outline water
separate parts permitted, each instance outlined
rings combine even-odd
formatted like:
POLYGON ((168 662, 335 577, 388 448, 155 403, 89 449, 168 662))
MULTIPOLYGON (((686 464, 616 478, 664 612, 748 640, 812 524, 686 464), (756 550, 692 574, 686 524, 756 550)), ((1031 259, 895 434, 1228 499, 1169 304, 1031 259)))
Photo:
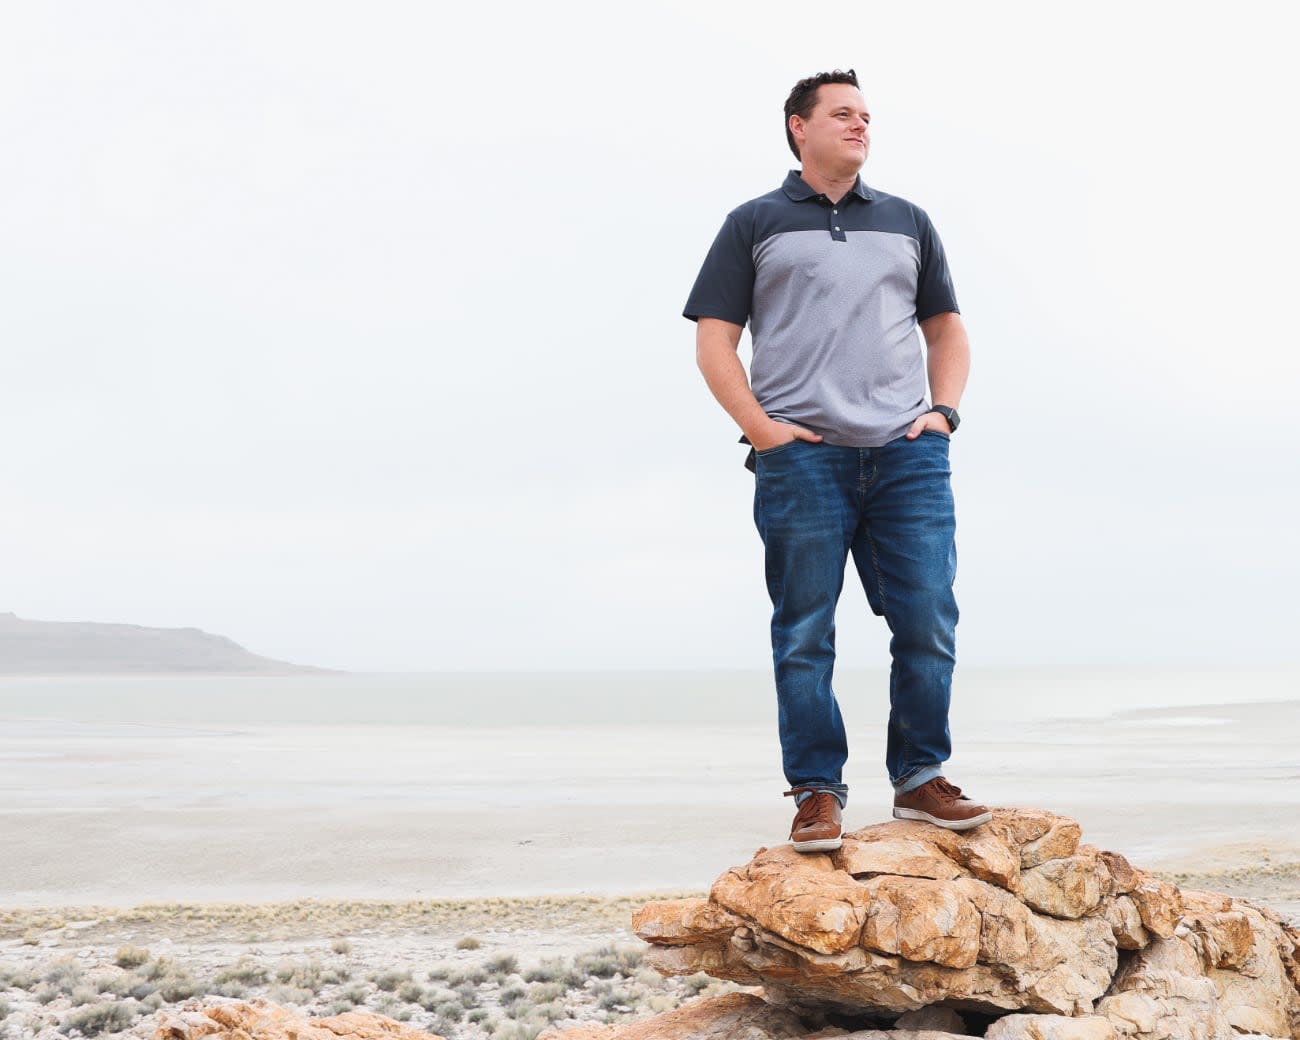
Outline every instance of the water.
MULTIPOLYGON (((771 677, 757 673, 578 673, 490 675, 0 679, 0 904, 185 898, 218 899, 638 891, 703 885, 724 867, 784 837, 789 807, 782 798, 771 677)), ((984 801, 1049 807, 1080 819, 1087 838, 1146 862, 1253 844, 1276 848, 1300 842, 1300 672, 1003 672, 968 670, 960 674, 952 720, 956 750, 949 774, 984 801)), ((888 818, 888 788, 881 776, 888 685, 882 673, 847 672, 837 682, 851 738, 849 826, 888 818)))

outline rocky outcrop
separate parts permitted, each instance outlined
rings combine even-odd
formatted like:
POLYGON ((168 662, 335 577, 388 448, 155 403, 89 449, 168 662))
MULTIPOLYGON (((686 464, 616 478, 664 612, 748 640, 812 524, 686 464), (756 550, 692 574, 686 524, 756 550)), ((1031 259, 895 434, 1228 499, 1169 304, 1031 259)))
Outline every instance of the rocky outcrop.
POLYGON ((444 1040, 438 1036, 417 1030, 385 1016, 353 1011, 327 1018, 309 1019, 262 999, 246 1003, 210 1004, 195 1001, 175 1012, 161 1014, 153 1040, 199 1040, 208 1036, 216 1040, 337 1040, 340 1036, 360 1040, 444 1040))
POLYGON ((765 1001, 798 1016, 814 1036, 905 1036, 985 1036, 993 1040, 1226 1040, 1230 1037, 1300 1038, 1300 934, 1267 909, 1217 894, 1180 890, 1132 866, 1122 855, 1082 844, 1079 824, 1043 810, 998 810, 990 823, 962 834, 915 821, 895 821, 852 832, 834 854, 800 855, 787 845, 759 851, 750 862, 718 877, 708 898, 650 903, 634 915, 634 930, 652 946, 646 959, 665 975, 700 973, 762 988, 765 1001), (954 1018, 917 1019, 924 1009, 946 1010, 964 1024, 953 1030, 954 1018))

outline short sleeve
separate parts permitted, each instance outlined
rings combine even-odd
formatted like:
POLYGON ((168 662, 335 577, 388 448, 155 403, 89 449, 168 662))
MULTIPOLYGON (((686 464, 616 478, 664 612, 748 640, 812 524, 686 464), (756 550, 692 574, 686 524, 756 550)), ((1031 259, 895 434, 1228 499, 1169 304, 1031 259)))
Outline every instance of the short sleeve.
POLYGON ((916 318, 918 322, 942 313, 959 312, 956 298, 942 243, 927 215, 922 212, 919 216, 920 222, 920 269, 918 281, 916 308, 916 318))
POLYGON ((739 218, 733 213, 728 216, 710 248, 688 299, 683 315, 694 322, 702 317, 717 318, 742 326, 746 324, 750 315, 755 275, 751 235, 746 233, 739 218))

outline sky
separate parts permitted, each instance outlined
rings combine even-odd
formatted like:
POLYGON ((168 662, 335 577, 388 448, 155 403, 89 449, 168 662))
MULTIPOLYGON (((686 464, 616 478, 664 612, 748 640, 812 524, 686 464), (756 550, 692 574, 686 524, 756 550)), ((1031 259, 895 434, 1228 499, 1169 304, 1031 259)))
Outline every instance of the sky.
MULTIPOLYGON (((769 2, 450 5, 234 1, 7 4, 0 13, 0 438, 0 608, 28 618, 203 627, 268 656, 351 670, 765 668, 768 607, 739 433, 710 396, 694 364, 694 327, 679 315, 702 258, 727 210, 778 185, 790 167, 780 108, 794 80, 826 68, 855 67, 874 120, 866 183, 921 204, 943 237, 975 360, 952 453, 958 509, 959 660, 980 667, 1294 663, 1300 597, 1297 337, 1289 325, 1299 225, 1291 47, 1272 4, 863 3, 819 12, 769 2)), ((884 663, 888 633, 849 584, 840 609, 840 661, 858 666, 884 663)))

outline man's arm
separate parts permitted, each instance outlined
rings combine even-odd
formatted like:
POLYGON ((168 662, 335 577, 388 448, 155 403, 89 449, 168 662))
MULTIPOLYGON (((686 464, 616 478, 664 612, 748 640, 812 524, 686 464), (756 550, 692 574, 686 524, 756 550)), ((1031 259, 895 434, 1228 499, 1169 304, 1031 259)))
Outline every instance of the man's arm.
MULTIPOLYGON (((932 403, 957 409, 969 375, 970 365, 970 351, 969 340, 959 314, 951 311, 928 318, 919 323, 927 344, 927 373, 932 403)), ((924 429, 933 429, 945 433, 950 433, 947 421, 941 413, 928 412, 918 417, 906 433, 907 439, 916 439, 924 429)))
POLYGON ((739 426, 756 451, 763 451, 796 439, 818 442, 822 437, 800 426, 773 420, 768 416, 753 394, 737 350, 743 327, 721 319, 700 317, 697 326, 697 363, 711 392, 725 410, 739 426))

